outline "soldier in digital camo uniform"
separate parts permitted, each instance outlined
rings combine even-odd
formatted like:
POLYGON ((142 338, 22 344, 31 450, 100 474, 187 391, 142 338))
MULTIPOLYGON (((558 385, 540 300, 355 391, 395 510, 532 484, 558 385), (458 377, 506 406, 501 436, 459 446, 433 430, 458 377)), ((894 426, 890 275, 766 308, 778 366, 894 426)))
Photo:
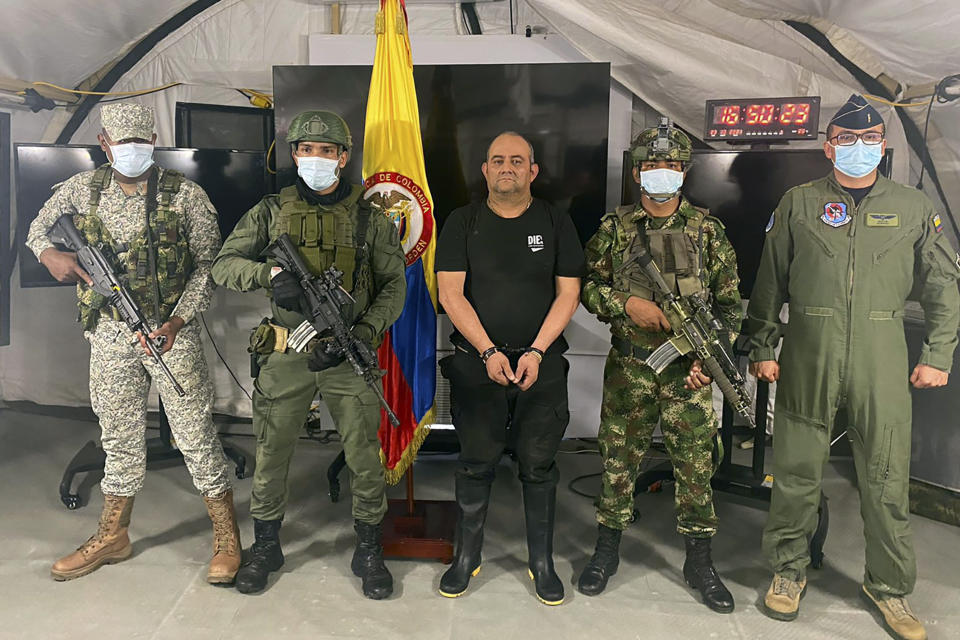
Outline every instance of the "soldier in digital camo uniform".
POLYGON ((644 130, 632 144, 633 176, 643 189, 640 204, 622 207, 604 217, 599 229, 586 246, 587 272, 581 299, 586 308, 611 325, 612 347, 605 366, 599 444, 603 460, 602 489, 597 504, 599 535, 595 553, 577 582, 579 590, 586 595, 600 594, 618 567, 620 536, 632 520, 634 486, 658 421, 675 471, 678 530, 686 539, 685 579, 715 612, 732 612, 734 600, 713 568, 709 544, 717 529, 710 482, 716 467, 713 444, 717 423, 711 400, 710 380, 689 357, 678 358, 658 375, 643 360, 668 338, 669 323, 659 305, 659 296, 638 265, 627 261, 633 241, 645 243, 668 283, 674 285, 676 295, 707 293, 717 315, 735 339, 742 315, 735 255, 719 221, 681 197, 680 190, 692 154, 688 136, 664 122, 661 127, 644 130))
POLYGON ((30 226, 27 245, 59 282, 78 281, 80 320, 91 347, 90 390, 92 407, 99 418, 106 461, 101 487, 105 501, 98 529, 79 549, 56 562, 50 571, 55 580, 68 580, 88 574, 102 565, 127 560, 133 552, 127 532, 135 496, 143 484, 146 462, 145 435, 148 391, 152 380, 156 381, 173 433, 195 485, 204 498, 214 530, 213 555, 206 580, 214 584, 232 584, 240 563, 240 542, 226 460, 211 417, 213 391, 194 316, 208 307, 213 285, 209 270, 221 244, 215 211, 203 189, 177 172, 153 166, 154 118, 152 110, 136 103, 105 104, 101 109, 103 130, 97 137, 111 164, 73 176, 57 186, 30 226), (91 245, 102 245, 113 258, 153 330, 151 337, 166 336, 162 358, 187 394, 181 398, 146 350, 144 339, 130 332, 106 300, 86 286, 92 281, 78 264, 75 254, 56 250, 45 234, 63 214, 71 215, 78 229, 91 245), (156 180, 157 203, 150 210, 150 234, 147 228, 147 182, 156 180), (150 265, 149 254, 155 255, 156 272, 150 265), (152 237, 153 251, 147 249, 152 237))

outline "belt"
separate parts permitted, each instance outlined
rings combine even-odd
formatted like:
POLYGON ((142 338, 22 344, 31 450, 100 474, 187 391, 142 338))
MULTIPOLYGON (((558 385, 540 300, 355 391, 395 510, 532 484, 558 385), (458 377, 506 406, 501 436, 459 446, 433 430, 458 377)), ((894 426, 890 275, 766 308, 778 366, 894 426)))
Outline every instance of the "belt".
POLYGON ((646 360, 652 352, 652 350, 636 346, 627 340, 616 336, 612 336, 611 341, 611 346, 620 354, 627 357, 633 357, 642 360, 646 360))

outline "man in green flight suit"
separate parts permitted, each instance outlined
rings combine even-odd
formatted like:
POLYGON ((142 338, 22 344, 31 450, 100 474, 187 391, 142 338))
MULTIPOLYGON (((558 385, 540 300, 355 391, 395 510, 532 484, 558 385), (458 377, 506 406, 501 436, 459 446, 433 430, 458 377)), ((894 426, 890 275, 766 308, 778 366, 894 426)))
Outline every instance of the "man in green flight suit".
POLYGON ((775 572, 762 609, 780 621, 796 619, 806 584, 809 539, 815 530, 823 467, 829 456, 831 431, 838 409, 846 409, 866 542, 866 564, 862 594, 896 637, 912 640, 926 639, 925 629, 904 598, 914 587, 917 569, 910 535, 908 488, 911 441, 911 403, 909 383, 918 389, 945 386, 957 341, 960 298, 957 287, 958 258, 942 232, 941 218, 924 194, 878 175, 877 167, 885 150, 884 125, 879 113, 860 96, 854 94, 829 123, 824 151, 835 167, 830 175, 787 191, 770 220, 759 271, 748 309, 751 344, 751 372, 763 381, 779 381, 776 399, 772 501, 763 539, 763 550, 775 572), (915 286, 924 310, 927 338, 916 367, 910 373, 902 317, 907 296, 915 286), (779 321, 782 303, 789 302, 789 324, 779 321), (783 336, 779 362, 775 359, 774 349, 783 336))
POLYGON ((266 197, 243 216, 213 263, 212 276, 217 283, 240 292, 266 287, 271 293, 273 318, 264 321, 250 339, 260 367, 253 398, 253 427, 258 440, 251 503, 256 539, 250 550, 251 559, 237 574, 237 589, 244 593, 260 592, 266 585, 268 574, 284 564, 278 535, 288 496, 287 476, 292 454, 315 395, 319 389, 340 434, 351 478, 357 544, 351 565, 354 574, 362 578, 364 596, 380 600, 392 594, 393 580, 383 561, 381 541, 382 520, 387 508, 378 434, 381 412, 376 395, 352 369, 350 364, 320 348, 322 335, 300 353, 287 344, 288 335, 306 320, 300 305, 304 293, 295 276, 263 260, 260 253, 283 232, 288 233, 311 271, 318 274, 332 265, 344 273, 344 287, 355 299, 350 317, 345 318, 354 335, 375 348, 402 311, 406 292, 404 256, 395 226, 384 216, 374 213, 363 198, 363 188, 339 178, 348 160, 353 141, 346 123, 339 115, 328 111, 305 111, 292 120, 286 136, 299 177, 296 184, 266 197))
POLYGON ((652 351, 669 338, 670 322, 663 312, 659 293, 632 256, 636 242, 648 247, 655 263, 677 295, 701 294, 712 303, 732 342, 739 330, 742 314, 735 253, 724 233, 722 223, 681 197, 680 190, 691 159, 691 141, 664 118, 660 127, 644 130, 632 144, 633 176, 643 189, 640 204, 622 207, 604 217, 599 229, 586 246, 587 274, 581 298, 585 307, 611 325, 612 347, 605 366, 599 444, 603 462, 602 488, 597 503, 598 539, 594 555, 578 580, 578 589, 587 596, 601 593, 618 568, 620 536, 632 520, 634 486, 658 421, 675 471, 678 530, 685 538, 686 558, 683 571, 686 582, 700 591, 704 603, 716 612, 733 612, 734 600, 715 570, 711 557, 711 539, 718 529, 710 482, 715 471, 714 442, 717 421, 712 406, 710 380, 702 371, 700 363, 681 356, 658 374, 645 361, 652 351))

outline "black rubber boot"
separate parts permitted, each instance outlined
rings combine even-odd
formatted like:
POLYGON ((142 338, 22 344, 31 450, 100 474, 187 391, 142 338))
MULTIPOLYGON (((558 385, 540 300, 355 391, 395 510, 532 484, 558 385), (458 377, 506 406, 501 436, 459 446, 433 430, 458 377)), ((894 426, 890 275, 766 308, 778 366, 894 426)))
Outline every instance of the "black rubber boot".
POLYGON ((623 531, 598 524, 598 536, 595 551, 588 564, 582 572, 578 581, 578 590, 582 593, 589 596, 597 595, 603 592, 609 579, 616 573, 619 562, 619 547, 623 531))
POLYGON ((528 574, 534 582, 537 598, 545 605, 560 605, 564 599, 564 590, 562 582, 555 572, 552 557, 553 536, 556 500, 556 485, 552 483, 523 483, 523 494, 529 559, 528 566, 528 574))
POLYGON ((393 593, 393 580, 392 576, 384 564, 381 540, 383 522, 373 525, 356 520, 354 528, 357 534, 357 545, 351 563, 351 568, 354 574, 362 579, 362 589, 365 597, 376 600, 385 599, 393 593))
POLYGON ((711 554, 711 538, 694 538, 685 536, 686 554, 686 559, 683 569, 684 578, 688 585, 700 592, 703 602, 712 610, 721 613, 729 613, 734 611, 734 601, 732 595, 722 582, 713 565, 711 554))
POLYGON ((470 578, 478 574, 481 566, 481 551, 483 539, 483 528, 487 512, 491 489, 490 481, 469 476, 458 473, 456 477, 456 498, 458 506, 458 517, 454 558, 450 567, 440 579, 439 592, 443 597, 454 598, 460 596, 467 590, 470 578))
POLYGON ((247 563, 241 566, 236 576, 236 589, 242 593, 248 594, 260 592, 266 587, 269 573, 279 570, 284 565, 284 559, 279 540, 279 532, 281 525, 281 520, 264 521, 254 518, 254 525, 255 541, 249 550, 249 559, 247 563))

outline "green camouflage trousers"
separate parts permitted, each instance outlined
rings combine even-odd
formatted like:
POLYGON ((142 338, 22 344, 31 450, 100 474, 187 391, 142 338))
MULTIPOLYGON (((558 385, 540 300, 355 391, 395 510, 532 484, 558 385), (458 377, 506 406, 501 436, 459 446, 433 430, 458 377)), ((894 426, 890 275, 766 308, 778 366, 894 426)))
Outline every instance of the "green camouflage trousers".
POLYGON ((716 432, 716 418, 712 407, 710 386, 696 391, 684 389, 684 379, 689 372, 690 360, 681 356, 658 375, 640 359, 624 355, 612 349, 606 360, 598 446, 603 459, 602 489, 597 501, 597 519, 600 524, 619 530, 625 530, 632 519, 634 486, 639 473, 643 457, 651 444, 653 433, 659 421, 675 475, 675 499, 679 532, 688 536, 702 538, 711 537, 716 533, 718 521, 714 509, 710 482, 721 456, 714 457, 714 436, 716 432))

